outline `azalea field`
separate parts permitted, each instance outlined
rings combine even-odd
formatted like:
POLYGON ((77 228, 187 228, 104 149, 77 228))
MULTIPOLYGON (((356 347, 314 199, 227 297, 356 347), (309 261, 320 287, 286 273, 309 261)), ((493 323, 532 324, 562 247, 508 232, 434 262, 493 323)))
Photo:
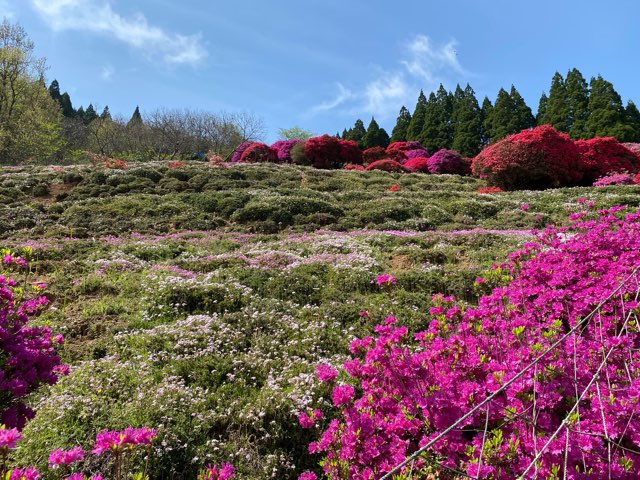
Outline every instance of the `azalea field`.
MULTIPOLYGON (((0 170, 0 337, 3 347, 1 469, 13 479, 45 478, 304 479, 378 479, 423 446, 434 443, 392 478, 635 478, 640 467, 638 323, 636 318, 638 283, 632 275, 640 263, 640 188, 631 180, 593 188, 565 179, 571 165, 535 179, 540 185, 574 184, 560 189, 500 191, 520 182, 451 174, 428 174, 402 167, 402 171, 322 169, 304 165, 276 165, 277 151, 272 162, 205 163, 200 161, 5 167, 0 170), (436 436, 494 392, 496 396, 440 440, 436 436), (513 383, 508 382, 539 356, 543 357, 513 383)), ((589 183, 620 168, 591 164, 589 183)), ((491 168, 492 152, 486 151, 482 168, 491 168)), ((631 156, 627 176, 640 164, 631 156)))

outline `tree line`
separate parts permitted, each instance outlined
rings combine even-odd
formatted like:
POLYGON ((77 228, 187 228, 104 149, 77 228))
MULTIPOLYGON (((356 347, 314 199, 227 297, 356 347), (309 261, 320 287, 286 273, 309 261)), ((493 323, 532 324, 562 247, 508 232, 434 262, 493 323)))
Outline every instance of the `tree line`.
POLYGON ((340 138, 357 141, 362 149, 377 146, 386 147, 390 142, 403 141, 418 141, 431 153, 443 148, 455 150, 468 157, 476 156, 484 146, 495 142, 509 135, 534 126, 548 124, 575 139, 588 139, 596 137, 614 137, 623 142, 640 142, 640 111, 630 99, 625 106, 612 84, 598 75, 588 83, 577 68, 572 68, 564 78, 558 71, 554 74, 548 94, 542 92, 536 116, 513 85, 510 90, 500 89, 493 104, 486 95, 480 105, 472 87, 468 84, 463 88, 458 84, 454 92, 448 91, 441 84, 436 92, 431 92, 428 97, 421 90, 413 114, 403 105, 390 137, 373 118, 367 130, 359 118, 353 127, 338 134, 340 138))
POLYGON ((265 134, 265 125, 261 119, 249 113, 212 112, 186 109, 159 109, 143 115, 137 106, 129 119, 112 116, 107 105, 99 114, 93 104, 75 109, 67 92, 61 93, 59 82, 54 79, 47 88, 45 81, 46 61, 34 55, 34 45, 22 27, 5 19, 0 25, 0 164, 14 164, 25 162, 56 162, 82 160, 87 151, 127 160, 172 159, 215 154, 225 158, 242 142, 261 139, 265 134))

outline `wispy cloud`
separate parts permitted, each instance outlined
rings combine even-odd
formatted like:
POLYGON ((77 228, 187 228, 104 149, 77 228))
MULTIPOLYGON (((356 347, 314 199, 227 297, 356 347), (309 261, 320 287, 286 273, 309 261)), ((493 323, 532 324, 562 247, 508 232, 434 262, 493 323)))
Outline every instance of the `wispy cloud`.
POLYGON ((312 107, 311 109, 311 113, 319 113, 328 111, 333 109, 343 104, 350 99, 354 98, 354 94, 350 90, 345 88, 341 83, 337 82, 336 85, 338 89, 337 95, 332 99, 321 103, 312 107))
POLYGON ((102 67, 100 75, 101 78, 106 81, 110 81, 112 78, 115 72, 114 68, 110 65, 106 65, 102 67))
POLYGON ((458 60, 456 48, 458 44, 454 39, 439 47, 434 47, 429 37, 422 35, 418 35, 407 44, 407 49, 410 55, 410 59, 400 62, 405 66, 408 73, 412 75, 420 78, 431 84, 441 81, 441 76, 450 74, 452 72, 460 74, 466 73, 460 64, 458 60))
POLYGON ((58 31, 68 30, 87 31, 93 32, 111 37, 145 53, 154 56, 160 56, 167 64, 196 64, 207 56, 207 52, 202 44, 200 35, 184 35, 166 31, 159 27, 150 24, 141 12, 127 19, 113 10, 110 3, 104 0, 31 0, 34 6, 51 28, 58 31))
POLYGON ((370 80, 360 87, 347 88, 342 83, 338 83, 338 92, 335 98, 310 108, 310 114, 316 114, 332 110, 357 115, 371 114, 380 119, 384 120, 396 115, 401 105, 407 105, 415 99, 420 88, 433 91, 441 82, 446 84, 471 75, 460 64, 456 50, 457 42, 453 40, 441 45, 435 45, 427 35, 416 35, 402 46, 401 59, 396 66, 386 70, 378 67, 370 80), (354 94, 353 90, 360 93, 354 94))

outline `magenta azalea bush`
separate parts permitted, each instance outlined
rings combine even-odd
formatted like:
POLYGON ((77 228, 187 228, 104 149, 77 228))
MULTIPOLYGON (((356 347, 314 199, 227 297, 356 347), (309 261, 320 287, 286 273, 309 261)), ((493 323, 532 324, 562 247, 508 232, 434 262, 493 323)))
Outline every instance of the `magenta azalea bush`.
MULTIPOLYGON (((600 310, 598 316, 586 317, 640 265, 640 213, 623 215, 624 206, 596 212, 588 211, 572 214, 573 226, 564 228, 549 228, 478 280, 478 288, 493 289, 479 299, 478 306, 468 307, 447 296, 435 295, 426 330, 412 334, 392 316, 375 329, 375 336, 355 340, 351 346, 352 358, 342 365, 352 382, 335 384, 331 398, 337 411, 308 451, 325 456, 321 466, 329 479, 378 479, 509 381, 558 340, 567 337, 530 370, 432 446, 413 466, 413 475, 422 479, 437 462, 472 478, 513 479, 522 475, 540 451, 540 457, 535 467, 537 478, 595 479, 600 478, 632 479, 640 469, 640 353, 638 349, 637 280, 626 282, 600 310)), ((533 467, 525 478, 534 478, 533 467)))
POLYGON ((33 417, 34 413, 24 402, 25 397, 43 384, 55 385, 59 374, 63 374, 68 370, 61 363, 60 358, 56 353, 56 346, 64 341, 61 335, 54 336, 50 328, 46 326, 40 327, 31 326, 30 322, 49 302, 42 293, 45 287, 42 283, 34 285, 30 294, 19 281, 7 275, 26 276, 28 264, 24 256, 30 254, 30 249, 23 249, 22 257, 8 250, 0 250, 0 355, 2 359, 0 366, 0 422, 7 426, 22 429, 26 421, 33 417))
POLYGON ((598 187, 610 186, 619 185, 634 185, 635 183, 634 177, 632 175, 625 173, 614 173, 599 178, 594 181, 593 186, 598 187))
POLYGON ((459 153, 452 150, 442 149, 432 155, 428 160, 428 169, 431 174, 463 174, 465 170, 465 167, 463 159, 459 153))
POLYGON ((279 163, 293 163, 291 156, 291 151, 296 144, 300 143, 300 140, 292 139, 294 140, 280 140, 271 145, 271 148, 276 151, 277 156, 279 163))
POLYGON ((230 161, 233 163, 237 163, 241 162, 241 158, 245 150, 255 142, 247 141, 245 141, 240 144, 234 151, 231 157, 230 161))

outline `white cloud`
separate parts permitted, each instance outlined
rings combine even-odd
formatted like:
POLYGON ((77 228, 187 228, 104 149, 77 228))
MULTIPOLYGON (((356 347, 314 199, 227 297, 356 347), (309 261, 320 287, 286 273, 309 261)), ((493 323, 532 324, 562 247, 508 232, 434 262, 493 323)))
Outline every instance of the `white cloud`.
POLYGON ((110 81, 112 78, 115 72, 114 68, 110 65, 106 65, 102 67, 100 75, 101 78, 106 81, 110 81))
POLYGON ((332 100, 326 101, 312 107, 311 109, 311 113, 319 113, 328 111, 333 109, 343 104, 354 97, 353 93, 350 90, 345 88, 341 83, 337 82, 336 85, 338 89, 338 93, 332 100))
POLYGON ((408 53, 410 54, 410 59, 401 62, 409 73, 414 76, 421 78, 431 84, 439 82, 441 74, 446 74, 453 72, 461 74, 465 73, 458 60, 456 48, 457 42, 453 40, 439 47, 434 47, 429 37, 422 35, 417 35, 407 46, 408 53))
POLYGON ((53 29, 58 31, 69 30, 88 31, 110 36, 130 46, 153 56, 159 55, 167 64, 196 64, 208 55, 202 44, 200 35, 183 35, 166 31, 159 27, 150 24, 141 13, 127 19, 115 12, 107 0, 32 0, 34 6, 44 19, 53 29))
POLYGON ((417 98, 417 93, 421 88, 426 91, 435 90, 439 83, 450 84, 470 75, 460 64, 456 50, 457 42, 453 40, 436 47, 427 35, 417 35, 403 46, 402 58, 396 67, 390 70, 385 70, 377 67, 374 76, 360 88, 349 89, 338 83, 339 90, 337 96, 332 100, 324 102, 311 108, 309 113, 314 114, 340 109, 344 113, 360 115, 369 114, 382 120, 394 117, 403 104, 407 106, 417 98))
POLYGON ((397 112, 399 103, 403 102, 407 95, 414 94, 401 73, 389 74, 385 74, 367 84, 364 90, 364 110, 368 113, 376 114, 381 118, 386 118, 392 110, 397 112))

